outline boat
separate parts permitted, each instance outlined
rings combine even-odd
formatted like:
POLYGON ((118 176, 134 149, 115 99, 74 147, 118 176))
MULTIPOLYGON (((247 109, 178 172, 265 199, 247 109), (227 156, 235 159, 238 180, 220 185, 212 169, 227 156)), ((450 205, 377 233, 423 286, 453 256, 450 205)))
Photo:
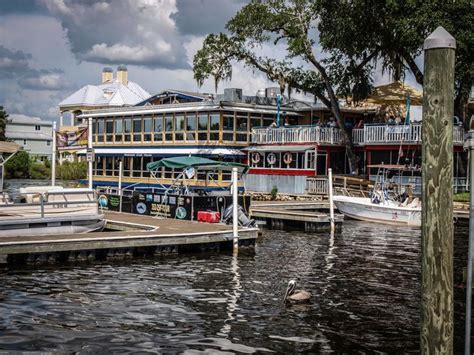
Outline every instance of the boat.
POLYGON ((20 189, 19 193, 10 195, 5 193, 0 194, 0 237, 10 237, 29 236, 85 233, 102 230, 106 224, 106 219, 98 205, 96 192, 92 189, 82 188, 65 188, 58 186, 35 186, 20 189))
POLYGON ((393 192, 393 186, 400 187, 392 184, 394 183, 388 179, 388 171, 399 170, 399 176, 405 172, 412 172, 419 167, 412 167, 397 165, 371 165, 370 168, 379 168, 381 173, 377 173, 377 180, 369 196, 370 197, 361 197, 342 195, 333 196, 334 203, 340 212, 350 218, 364 221, 396 225, 404 225, 417 227, 421 227, 421 200, 417 197, 413 197, 408 190, 401 192, 401 188, 393 192))
MULTIPOLYGON (((229 213, 232 202, 232 195, 230 189, 230 185, 218 180, 218 176, 224 176, 230 179, 230 175, 233 168, 237 168, 240 176, 247 172, 248 166, 241 163, 218 161, 196 156, 179 156, 175 157, 165 158, 147 164, 147 170, 161 188, 141 188, 131 185, 121 189, 108 188, 100 189, 99 202, 104 209, 161 217, 188 220, 200 220, 199 214, 211 212, 220 222, 230 222, 229 213), (173 169, 176 177, 169 186, 161 185, 158 180, 164 169, 173 169), (197 178, 203 181, 202 186, 195 186, 197 178)), ((247 217, 249 213, 251 201, 250 195, 239 194, 238 198, 239 208, 239 222, 246 227, 254 222, 247 217)))

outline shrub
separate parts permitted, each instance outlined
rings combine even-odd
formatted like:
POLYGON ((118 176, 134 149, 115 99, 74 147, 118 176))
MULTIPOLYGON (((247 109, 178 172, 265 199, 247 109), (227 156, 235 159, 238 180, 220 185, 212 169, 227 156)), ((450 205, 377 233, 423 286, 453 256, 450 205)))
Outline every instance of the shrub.
POLYGON ((44 163, 35 161, 30 161, 29 168, 29 177, 32 179, 46 179, 50 178, 51 172, 51 170, 44 163))
POLYGON ((87 176, 87 162, 83 161, 79 162, 72 162, 66 161, 61 165, 57 165, 57 169, 56 174, 57 178, 61 180, 72 180, 85 179, 87 176))
POLYGON ((9 159, 5 165, 5 176, 8 180, 14 178, 18 179, 25 178, 23 179, 29 178, 29 171, 30 159, 29 154, 25 151, 21 151, 17 153, 13 157, 9 159))
POLYGON ((270 193, 272 200, 275 200, 277 196, 278 192, 278 188, 275 186, 274 185, 270 193))

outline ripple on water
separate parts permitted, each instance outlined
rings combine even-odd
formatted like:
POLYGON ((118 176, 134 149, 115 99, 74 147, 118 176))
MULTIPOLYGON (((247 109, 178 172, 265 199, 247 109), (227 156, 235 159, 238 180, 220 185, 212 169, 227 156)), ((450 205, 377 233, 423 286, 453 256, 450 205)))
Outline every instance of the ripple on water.
POLYGON ((264 231, 253 253, 241 253, 237 259, 228 254, 190 255, 149 260, 87 264, 30 270, 0 271, 0 348, 4 350, 77 352, 81 353, 130 352, 205 354, 254 353, 270 352, 285 353, 303 352, 316 353, 418 352, 420 231, 406 228, 393 228, 350 221, 345 223, 342 233, 332 238, 327 234, 277 231, 264 231), (312 293, 312 303, 287 307, 282 301, 288 280, 298 279, 298 286, 312 293))

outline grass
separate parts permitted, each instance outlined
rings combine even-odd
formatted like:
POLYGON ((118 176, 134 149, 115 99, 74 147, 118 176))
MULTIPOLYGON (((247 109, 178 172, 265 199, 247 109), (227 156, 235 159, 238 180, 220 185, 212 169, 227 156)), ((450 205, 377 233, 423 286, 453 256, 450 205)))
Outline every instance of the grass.
POLYGON ((470 196, 469 192, 464 192, 462 193, 454 194, 453 199, 453 201, 458 202, 469 202, 470 196))

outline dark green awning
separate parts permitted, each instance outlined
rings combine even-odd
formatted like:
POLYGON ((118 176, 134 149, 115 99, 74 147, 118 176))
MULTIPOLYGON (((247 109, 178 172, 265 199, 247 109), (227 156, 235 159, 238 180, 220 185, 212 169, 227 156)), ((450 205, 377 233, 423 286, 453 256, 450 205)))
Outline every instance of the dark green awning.
POLYGON ((192 167, 198 170, 218 170, 231 171, 233 167, 237 167, 240 173, 244 173, 248 170, 248 166, 243 164, 228 162, 222 162, 200 157, 186 156, 179 156, 181 157, 164 158, 158 161, 149 163, 147 165, 147 170, 152 171, 162 167, 172 168, 179 169, 184 169, 192 167))

